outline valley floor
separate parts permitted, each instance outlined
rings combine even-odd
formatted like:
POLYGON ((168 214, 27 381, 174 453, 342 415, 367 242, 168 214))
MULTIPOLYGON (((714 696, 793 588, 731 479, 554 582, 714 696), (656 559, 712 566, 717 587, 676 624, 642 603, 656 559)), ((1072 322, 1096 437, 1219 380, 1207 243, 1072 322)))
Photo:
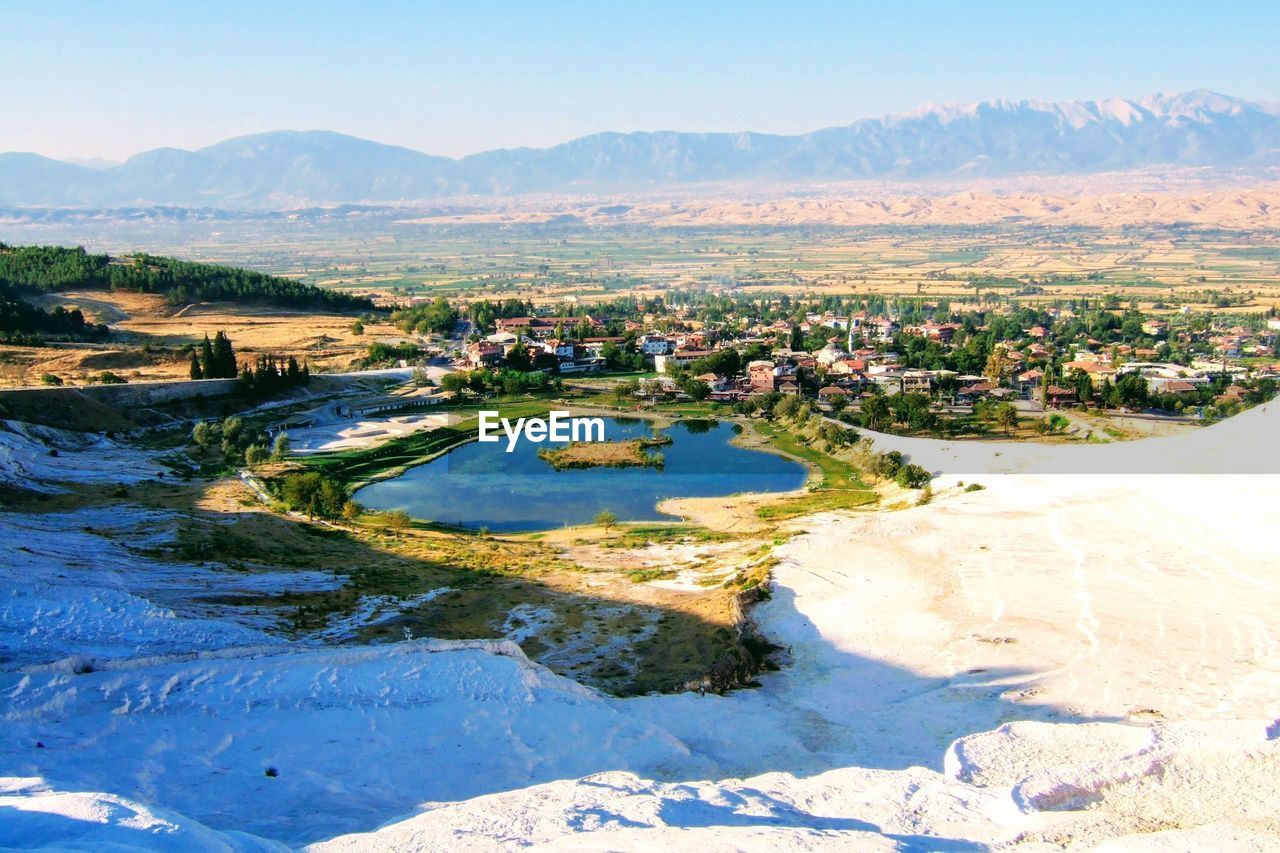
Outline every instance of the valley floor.
MULTIPOLYGON (((781 646, 784 665, 755 688, 718 696, 691 693, 609 699, 529 661, 514 643, 411 640, 378 646, 333 648, 272 638, 252 622, 167 608, 165 589, 215 582, 200 565, 166 567, 104 544, 101 529, 127 520, 109 511, 62 515, 0 512, 0 788, 0 846, 99 846, 108 842, 166 849, 516 849, 841 849, 976 850, 1009 845, 1046 849, 1268 849, 1280 844, 1280 638, 1279 478, 1243 472, 1266 466, 1280 408, 1273 403, 1196 433, 1123 445, 1027 449, 882 437, 877 448, 899 447, 940 472, 933 504, 891 512, 815 515, 799 522, 806 532, 775 548, 774 594, 752 614, 763 633, 781 646), (965 493, 960 478, 986 487, 965 493)), ((71 476, 110 481, 154 475, 131 451, 100 443, 37 456, 41 435, 6 433, 0 451, 5 480, 38 484, 71 476)), ((126 521, 164 541, 169 521, 156 514, 126 521)), ((334 579, 320 572, 305 581, 321 587, 334 579)), ((281 579, 262 574, 251 581, 267 588, 281 579)))

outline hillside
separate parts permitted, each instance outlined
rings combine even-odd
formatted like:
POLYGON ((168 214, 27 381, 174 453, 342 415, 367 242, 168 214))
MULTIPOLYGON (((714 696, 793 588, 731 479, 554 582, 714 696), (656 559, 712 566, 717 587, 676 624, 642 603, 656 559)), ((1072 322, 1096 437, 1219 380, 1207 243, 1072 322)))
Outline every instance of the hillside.
POLYGON ((870 179, 972 178, 1021 174, 1084 174, 1155 167, 1194 167, 1259 170, 1280 165, 1280 107, 1202 91, 1140 98, 1066 102, 1002 101, 926 107, 907 114, 870 119, 795 136, 748 133, 635 132, 594 134, 545 149, 503 149, 450 159, 325 131, 278 131, 232 139, 194 151, 166 148, 140 153, 119 166, 95 168, 50 160, 31 153, 0 154, 0 204, 50 206, 170 204, 197 207, 281 208, 311 203, 414 201, 461 195, 612 192, 719 183, 797 184, 870 179))
POLYGON ((213 849, 509 849, 513 837, 565 849, 984 849, 1014 845, 1056 850, 1065 839, 1088 849, 1272 849, 1280 832, 1273 813, 1280 779, 1279 672, 1271 626, 1280 597, 1270 539, 1277 523, 1274 476, 1184 477, 1215 458, 1234 471, 1266 452, 1280 409, 1274 403, 1182 438, 1135 442, 1138 457, 1164 460, 1163 474, 1122 477, 981 475, 987 490, 962 494, 951 477, 939 480, 934 504, 895 512, 821 516, 779 548, 773 596, 754 611, 761 630, 787 650, 784 667, 750 691, 611 699, 550 673, 507 642, 443 643, 423 639, 357 648, 324 648, 265 634, 261 615, 214 598, 265 589, 325 588, 340 580, 330 572, 258 572, 210 561, 172 563, 162 556, 186 523, 177 510, 145 510, 125 499, 110 507, 66 507, 66 481, 140 488, 159 468, 158 454, 46 429, 0 426, 0 469, 47 496, 23 510, 0 513, 0 680, 6 725, 0 728, 0 846, 94 847, 111 842, 152 848, 213 849), (1230 505, 1234 511, 1207 524, 1201 508, 1230 505))
POLYGON ((109 290, 161 294, 175 307, 202 301, 222 301, 265 304, 278 307, 353 310, 373 308, 368 298, 302 284, 293 280, 234 267, 190 262, 140 253, 121 258, 113 258, 105 254, 90 254, 81 247, 41 246, 10 246, 0 243, 0 293, 12 297, 23 292, 50 293, 72 290, 109 290))

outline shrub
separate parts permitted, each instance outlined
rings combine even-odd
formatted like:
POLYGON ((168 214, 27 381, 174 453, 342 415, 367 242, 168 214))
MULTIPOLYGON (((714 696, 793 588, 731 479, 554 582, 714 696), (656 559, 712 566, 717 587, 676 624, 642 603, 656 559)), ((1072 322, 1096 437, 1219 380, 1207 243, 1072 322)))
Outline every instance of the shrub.
POLYGON ((922 467, 913 463, 909 463, 901 467, 894 477, 895 483, 904 488, 921 488, 928 484, 931 479, 930 473, 922 467))
POLYGON ((875 462, 875 474, 884 479, 896 479, 902 469, 904 458, 900 451, 890 451, 879 456, 875 462))
POLYGON ((983 490, 986 488, 982 484, 976 483, 972 483, 965 487, 964 492, 974 492, 983 490))
POLYGON ((41 377, 41 383, 50 386, 62 386, 64 383, 60 377, 50 373, 44 373, 41 377))

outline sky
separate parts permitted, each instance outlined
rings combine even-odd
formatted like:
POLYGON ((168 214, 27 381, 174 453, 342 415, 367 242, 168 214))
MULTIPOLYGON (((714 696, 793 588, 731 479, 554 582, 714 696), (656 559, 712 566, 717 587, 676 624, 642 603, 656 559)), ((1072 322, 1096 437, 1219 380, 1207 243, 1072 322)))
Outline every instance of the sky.
POLYGON ((593 132, 647 130, 801 132, 939 103, 997 98, 1051 100, 1140 95, 1203 88, 1251 99, 1280 102, 1280 2, 1112 2, 1028 0, 1024 2, 816 2, 557 0, 434 2, 161 2, 147 1, 0 0, 0 151, 32 151, 54 157, 119 159, 156 147, 198 148, 234 136, 279 129, 332 130, 452 157, 500 147, 544 147, 593 132))

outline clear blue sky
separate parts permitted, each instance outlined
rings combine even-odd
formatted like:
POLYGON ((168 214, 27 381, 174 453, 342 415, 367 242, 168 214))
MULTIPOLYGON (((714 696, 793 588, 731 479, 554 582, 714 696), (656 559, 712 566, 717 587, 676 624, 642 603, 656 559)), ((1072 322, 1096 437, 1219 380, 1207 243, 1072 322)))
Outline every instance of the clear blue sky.
POLYGON ((543 146, 601 130, 744 130, 795 133, 914 108, 924 103, 998 98, 1075 99, 1204 88, 1254 99, 1280 101, 1280 2, 922 2, 628 2, 624 0, 424 3, 364 2, 194 2, 95 2, 0 0, 0 151, 26 150, 58 157, 121 157, 156 146, 199 147, 232 136, 282 128, 335 130, 438 154, 459 155, 496 147, 543 146))

